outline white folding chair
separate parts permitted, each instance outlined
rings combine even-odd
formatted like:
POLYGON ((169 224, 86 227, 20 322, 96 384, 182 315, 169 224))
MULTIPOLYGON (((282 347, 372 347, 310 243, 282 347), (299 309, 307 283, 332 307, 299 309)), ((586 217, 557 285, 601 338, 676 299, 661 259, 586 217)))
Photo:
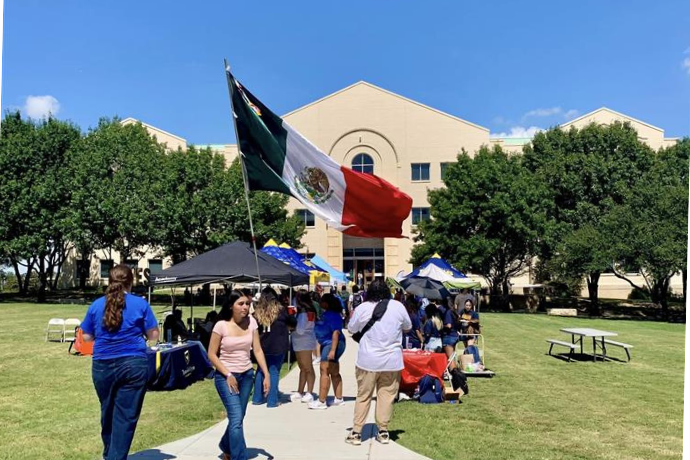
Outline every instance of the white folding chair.
POLYGON ((74 318, 70 318, 64 321, 64 342, 72 342, 76 340, 76 328, 80 326, 81 322, 79 319, 74 318))
POLYGON ((50 338, 51 334, 59 334, 59 341, 62 342, 64 341, 65 327, 65 319, 53 318, 49 320, 49 322, 46 331, 46 336, 45 341, 47 342, 50 338))

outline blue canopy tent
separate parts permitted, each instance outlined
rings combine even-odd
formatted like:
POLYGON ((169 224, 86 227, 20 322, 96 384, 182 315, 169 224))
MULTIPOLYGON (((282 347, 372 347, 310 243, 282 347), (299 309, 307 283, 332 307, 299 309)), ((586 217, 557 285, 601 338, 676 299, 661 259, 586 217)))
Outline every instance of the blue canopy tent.
POLYGON ((318 255, 313 256, 310 261, 317 266, 322 268, 326 270, 330 275, 331 279, 331 283, 335 281, 341 284, 347 284, 349 281, 346 276, 346 274, 334 268, 318 255))
POLYGON ((420 276, 419 273, 431 265, 435 265, 436 266, 454 278, 466 278, 468 277, 455 268, 438 254, 437 253, 432 256, 420 266, 407 275, 405 275, 405 278, 416 276, 420 276))
POLYGON ((321 269, 303 258, 298 252, 291 248, 287 249, 283 247, 279 247, 275 241, 271 239, 260 251, 265 253, 277 259, 298 271, 310 276, 310 282, 313 284, 322 280, 327 280, 328 275, 326 270, 321 269))

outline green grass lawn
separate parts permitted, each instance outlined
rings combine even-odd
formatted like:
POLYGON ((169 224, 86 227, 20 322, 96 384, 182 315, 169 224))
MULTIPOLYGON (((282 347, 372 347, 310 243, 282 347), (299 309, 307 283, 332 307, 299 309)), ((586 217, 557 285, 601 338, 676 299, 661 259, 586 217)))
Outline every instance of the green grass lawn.
MULTIPOLYGON (((545 459, 680 459, 682 454, 684 352, 685 325, 634 321, 595 320, 514 314, 482 314, 482 320, 486 337, 488 367, 498 373, 494 379, 469 379, 470 394, 462 398, 462 404, 421 405, 415 402, 403 402, 396 406, 391 430, 399 443, 433 459, 545 459), (553 338, 569 341, 570 337, 558 331, 562 327, 589 327, 617 332, 619 341, 634 345, 631 362, 568 362, 546 355, 549 346, 544 339, 553 338)), ((625 359, 624 350, 611 347, 608 354, 625 359)), ((585 342, 585 353, 591 352, 591 342, 585 342)))
MULTIPOLYGON (((391 430, 401 444, 434 459, 551 459, 679 459, 682 453, 683 372, 685 325, 645 322, 577 319, 515 314, 482 314, 487 342, 487 365, 498 373, 494 379, 470 379, 470 393, 461 404, 423 405, 408 401, 397 404, 391 430), (567 326, 593 327, 619 332, 618 340, 635 345, 632 362, 566 362, 546 355, 548 338, 569 339, 558 330, 567 326)), ((46 458, 97 459, 101 449, 99 430, 99 406, 90 378, 91 358, 68 356, 66 344, 44 342, 44 331, 49 317, 83 317, 87 306, 18 304, 0 304, 0 446, 0 459, 31 459, 46 458)), ((150 448, 200 432, 226 416, 211 381, 202 381, 183 391, 147 394, 132 451, 150 448)), ((194 308, 195 317, 203 317, 208 308, 194 308)), ((611 354, 623 358, 623 350, 612 349, 611 354)), ((165 308, 153 307, 157 314, 165 308)))
MULTIPOLYGON (((44 333, 48 320, 53 317, 82 319, 88 306, 20 304, 0 304, 0 440, 0 459, 99 459, 102 447, 100 440, 100 408, 91 379, 91 357, 68 356, 66 343, 44 342, 44 333)), ((226 416, 212 381, 208 380, 193 385, 183 391, 163 392, 151 392, 147 394, 131 451, 147 449, 200 432, 226 416)), ((194 308, 195 317, 204 317, 209 308, 194 308)), ((154 306, 156 315, 165 308, 154 306)), ((183 313, 188 314, 190 309, 184 308, 183 313)))

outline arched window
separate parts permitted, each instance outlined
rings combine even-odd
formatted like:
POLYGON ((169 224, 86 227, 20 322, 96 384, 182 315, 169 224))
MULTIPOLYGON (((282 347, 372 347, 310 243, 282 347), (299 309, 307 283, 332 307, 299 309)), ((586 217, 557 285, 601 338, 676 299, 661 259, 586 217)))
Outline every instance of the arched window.
POLYGON ((372 157, 367 154, 362 153, 355 156, 352 161, 352 170, 364 173, 373 174, 374 172, 374 163, 372 157))

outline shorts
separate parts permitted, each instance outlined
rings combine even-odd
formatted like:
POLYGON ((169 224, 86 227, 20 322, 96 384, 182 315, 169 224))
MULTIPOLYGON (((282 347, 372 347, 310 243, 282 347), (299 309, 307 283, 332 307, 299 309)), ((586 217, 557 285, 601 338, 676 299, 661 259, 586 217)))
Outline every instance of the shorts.
MULTIPOLYGON (((328 355, 332 348, 332 342, 327 342, 321 345, 321 362, 328 362, 328 355)), ((340 358, 343 354, 345 350, 346 345, 344 340, 339 340, 335 355, 333 362, 338 363, 340 358)))
POLYGON ((431 337, 428 342, 425 346, 424 349, 428 351, 436 352, 437 348, 442 348, 442 341, 440 337, 431 337))
POLYGON ((302 351, 311 351, 316 349, 317 342, 313 335, 304 337, 293 334, 292 339, 292 345, 293 351, 297 352, 302 351))
POLYGON ((444 347, 447 346, 455 347, 455 346, 459 340, 459 338, 457 334, 452 334, 450 335, 446 335, 442 337, 442 343, 444 347))

